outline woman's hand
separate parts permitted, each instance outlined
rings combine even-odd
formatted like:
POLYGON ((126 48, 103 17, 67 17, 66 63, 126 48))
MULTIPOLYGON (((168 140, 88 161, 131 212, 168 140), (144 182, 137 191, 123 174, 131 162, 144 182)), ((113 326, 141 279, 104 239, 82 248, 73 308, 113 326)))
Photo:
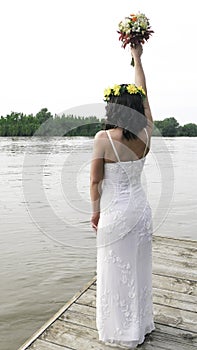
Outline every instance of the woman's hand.
POLYGON ((138 58, 140 58, 143 52, 143 49, 142 44, 139 44, 135 47, 131 47, 131 54, 134 60, 134 61, 138 58))
POLYGON ((94 213, 91 218, 91 224, 93 229, 97 232, 97 228, 99 219, 100 217, 100 213, 98 212, 99 213, 94 213))

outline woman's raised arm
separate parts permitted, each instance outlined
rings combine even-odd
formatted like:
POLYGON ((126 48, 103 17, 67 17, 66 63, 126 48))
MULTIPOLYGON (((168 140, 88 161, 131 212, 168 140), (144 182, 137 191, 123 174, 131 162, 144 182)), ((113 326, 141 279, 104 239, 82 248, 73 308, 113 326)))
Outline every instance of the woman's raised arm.
POLYGON ((151 135, 153 128, 153 120, 149 103, 148 98, 146 82, 145 74, 143 68, 141 60, 141 57, 143 50, 141 43, 139 46, 138 44, 135 48, 131 47, 131 53, 134 60, 135 78, 135 85, 138 86, 142 86, 146 94, 146 96, 143 101, 144 107, 144 113, 148 120, 148 124, 147 127, 151 135))

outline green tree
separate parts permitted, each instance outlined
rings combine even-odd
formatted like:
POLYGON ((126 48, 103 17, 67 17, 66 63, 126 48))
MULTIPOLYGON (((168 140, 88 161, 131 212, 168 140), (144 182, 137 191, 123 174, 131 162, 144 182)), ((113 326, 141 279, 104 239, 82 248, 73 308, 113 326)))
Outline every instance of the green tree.
POLYGON ((179 136, 188 136, 193 137, 197 136, 197 125, 193 123, 190 123, 186 124, 180 128, 179 132, 179 136))
POLYGON ((170 137, 175 136, 177 135, 177 131, 179 126, 179 124, 175 118, 173 117, 169 118, 165 118, 164 120, 159 121, 155 121, 154 124, 157 129, 161 132, 162 136, 168 136, 170 137))
POLYGON ((53 117, 51 113, 49 112, 47 108, 45 108, 41 109, 36 115, 35 117, 38 121, 40 125, 41 124, 48 120, 48 119, 53 117))

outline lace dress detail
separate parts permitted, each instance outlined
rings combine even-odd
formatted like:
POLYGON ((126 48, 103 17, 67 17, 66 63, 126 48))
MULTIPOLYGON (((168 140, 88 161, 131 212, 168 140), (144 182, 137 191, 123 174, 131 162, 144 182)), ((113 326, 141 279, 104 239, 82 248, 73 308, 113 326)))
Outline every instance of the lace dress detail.
POLYGON ((151 210, 144 191, 141 184, 141 175, 145 161, 145 157, 136 161, 121 162, 111 139, 110 141, 119 162, 115 163, 105 163, 104 178, 102 187, 101 204, 101 211, 97 234, 97 295, 96 304, 97 308, 96 319, 99 339, 104 342, 113 343, 125 346, 129 348, 134 348, 139 344, 143 343, 146 334, 155 329, 153 318, 152 287, 152 219, 151 210))

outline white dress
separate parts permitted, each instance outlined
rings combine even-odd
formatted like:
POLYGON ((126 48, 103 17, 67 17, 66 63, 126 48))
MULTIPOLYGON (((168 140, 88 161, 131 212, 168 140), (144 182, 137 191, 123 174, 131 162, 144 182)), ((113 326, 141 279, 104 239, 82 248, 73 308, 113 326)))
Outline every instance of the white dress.
MULTIPOLYGON (((144 343, 145 335, 155 329, 153 318, 152 289, 152 219, 151 210, 144 191, 141 184, 141 175, 145 161, 145 157, 135 161, 131 161, 121 162, 108 130, 107 133, 115 154, 117 159, 117 163, 105 163, 104 174, 100 206, 101 211, 97 234, 97 287, 96 310, 96 320, 99 337, 101 341, 125 346, 129 348, 134 348, 139 344, 144 343)), ((147 140, 146 149, 148 144, 148 135, 146 130, 147 140)))

